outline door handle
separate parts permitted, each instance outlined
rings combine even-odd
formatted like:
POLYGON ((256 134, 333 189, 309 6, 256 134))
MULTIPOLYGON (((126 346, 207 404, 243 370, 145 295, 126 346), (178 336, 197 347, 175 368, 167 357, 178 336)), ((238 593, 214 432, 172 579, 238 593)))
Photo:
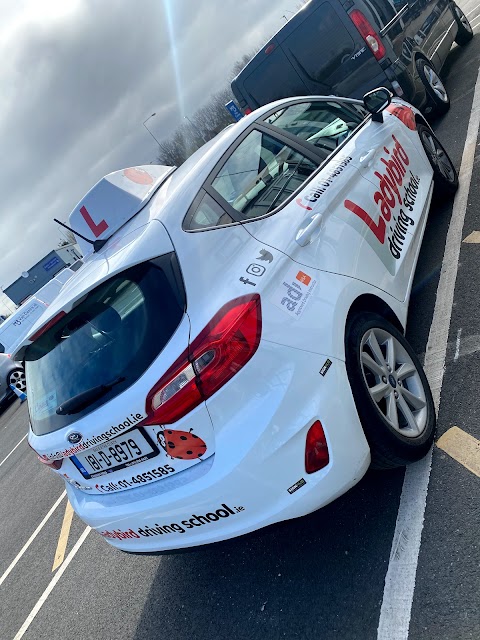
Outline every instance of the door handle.
POLYGON ((359 161, 360 165, 368 167, 371 163, 375 156, 376 150, 377 149, 370 149, 365 155, 361 156, 359 161))
POLYGON ((301 246, 307 246, 313 239, 314 234, 320 226, 322 221, 322 215, 318 213, 309 217, 306 226, 305 224, 298 228, 296 236, 296 242, 301 246))

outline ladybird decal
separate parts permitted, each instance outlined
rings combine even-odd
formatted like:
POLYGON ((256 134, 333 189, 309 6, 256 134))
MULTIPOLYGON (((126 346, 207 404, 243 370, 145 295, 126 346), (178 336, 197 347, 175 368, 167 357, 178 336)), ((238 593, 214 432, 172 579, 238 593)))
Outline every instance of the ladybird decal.
POLYGON ((192 460, 200 458, 206 453, 207 449, 206 443, 198 436, 190 432, 175 430, 164 430, 158 432, 157 439, 160 445, 169 456, 174 459, 187 460, 192 460))
POLYGON ((415 115, 413 111, 408 107, 404 105, 400 105, 391 103, 385 110, 390 113, 396 117, 407 127, 411 130, 416 130, 416 126, 415 115))

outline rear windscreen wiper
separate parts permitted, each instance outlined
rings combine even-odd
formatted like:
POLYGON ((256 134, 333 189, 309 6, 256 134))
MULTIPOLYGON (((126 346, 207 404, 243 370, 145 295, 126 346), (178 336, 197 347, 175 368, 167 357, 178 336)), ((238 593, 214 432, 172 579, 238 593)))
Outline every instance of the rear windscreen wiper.
POLYGON ((69 415, 77 413, 95 402, 108 392, 116 385, 126 380, 126 377, 120 377, 109 383, 100 385, 99 385, 76 395, 64 402, 55 410, 58 415, 69 415))

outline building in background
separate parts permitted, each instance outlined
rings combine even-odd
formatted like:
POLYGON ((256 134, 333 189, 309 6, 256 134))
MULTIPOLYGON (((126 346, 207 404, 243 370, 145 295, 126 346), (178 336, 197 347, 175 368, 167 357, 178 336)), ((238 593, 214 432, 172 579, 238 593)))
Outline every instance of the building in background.
POLYGON ((57 273, 69 266, 71 266, 81 258, 81 254, 76 244, 65 244, 48 254, 41 260, 33 266, 8 287, 3 290, 6 295, 11 300, 17 305, 19 305, 33 295, 41 288, 56 276, 57 273))

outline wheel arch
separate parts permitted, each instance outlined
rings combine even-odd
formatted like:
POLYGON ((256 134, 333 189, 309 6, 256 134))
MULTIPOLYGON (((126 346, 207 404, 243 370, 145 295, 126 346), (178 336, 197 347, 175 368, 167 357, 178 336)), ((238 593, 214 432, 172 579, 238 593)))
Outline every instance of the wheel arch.
POLYGON ((403 334, 405 333, 405 328, 397 315, 392 308, 388 305, 386 301, 379 297, 370 293, 360 295, 354 300, 350 307, 346 318, 345 333, 345 346, 347 339, 350 324, 353 318, 363 312, 372 312, 377 313, 388 320, 392 324, 403 334))

